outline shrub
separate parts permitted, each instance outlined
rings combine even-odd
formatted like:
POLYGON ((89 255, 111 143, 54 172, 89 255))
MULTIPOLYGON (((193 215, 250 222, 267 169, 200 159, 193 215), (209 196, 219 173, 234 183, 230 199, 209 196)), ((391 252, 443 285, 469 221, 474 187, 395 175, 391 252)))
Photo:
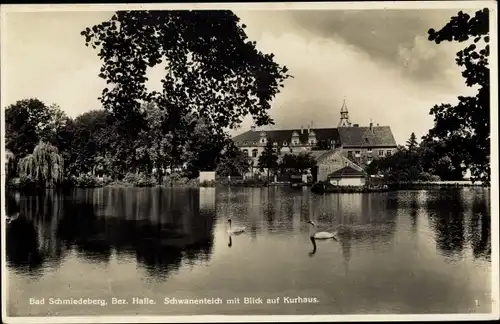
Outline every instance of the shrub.
POLYGON ((124 182, 132 185, 138 187, 148 187, 155 186, 157 183, 156 179, 143 173, 127 173, 124 178, 124 182))
POLYGON ((200 186, 199 180, 197 179, 191 179, 178 172, 174 172, 164 177, 163 184, 166 186, 187 187, 196 187, 200 186))
POLYGON ((219 183, 222 185, 228 186, 243 187, 259 187, 268 186, 269 182, 268 180, 264 179, 240 179, 230 180, 226 178, 225 179, 221 179, 219 183))
POLYGON ((92 188, 101 187, 109 184, 113 181, 112 180, 109 176, 97 177, 91 174, 81 174, 73 177, 72 181, 74 185, 75 186, 79 188, 92 188))
POLYGON ((430 181, 437 182, 437 181, 441 181, 441 180, 440 176, 436 175, 431 175, 430 178, 429 182, 430 181))

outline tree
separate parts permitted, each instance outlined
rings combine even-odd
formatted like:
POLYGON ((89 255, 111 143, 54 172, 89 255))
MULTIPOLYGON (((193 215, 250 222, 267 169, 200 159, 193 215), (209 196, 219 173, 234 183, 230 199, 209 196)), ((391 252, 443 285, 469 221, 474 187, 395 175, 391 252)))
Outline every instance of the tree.
POLYGON ((250 158, 234 145, 232 141, 227 146, 217 167, 216 172, 217 174, 222 176, 237 175, 241 175, 247 173, 250 169, 250 158))
POLYGON ((448 104, 435 105, 430 112, 434 117, 434 126, 429 132, 430 137, 444 142, 449 152, 453 151, 460 152, 462 162, 470 168, 473 180, 478 180, 489 182, 490 177, 490 73, 488 65, 489 49, 489 10, 485 8, 476 12, 473 17, 461 11, 439 30, 429 29, 429 40, 438 44, 444 41, 450 41, 464 42, 473 39, 472 43, 468 44, 464 49, 458 52, 456 61, 458 65, 464 68, 462 74, 468 87, 477 87, 477 92, 475 96, 458 96, 459 103, 455 106, 448 104))
POLYGON ((297 155, 290 154, 286 154, 283 158, 280 164, 280 168, 286 172, 290 174, 303 174, 305 170, 310 169, 317 165, 317 161, 314 159, 310 153, 301 153, 297 155))
MULTIPOLYGON (((124 141, 115 134, 109 113, 103 110, 92 110, 77 117, 72 124, 72 130, 73 136, 70 148, 64 153, 67 157, 68 171, 73 174, 92 172, 97 168, 99 162, 100 168, 104 168, 105 163, 102 158, 108 155, 109 162, 116 164, 121 160, 115 159, 117 150, 118 151, 124 146, 129 148, 134 144, 124 141)), ((126 152, 130 158, 130 149, 126 152)), ((125 162, 131 163, 129 160, 125 162)))
POLYGON ((434 140, 428 136, 424 136, 417 153, 421 164, 424 171, 430 173, 430 174, 439 176, 441 180, 449 181, 456 180, 462 180, 465 170, 462 160, 462 156, 461 152, 454 151, 449 149, 448 145, 452 145, 450 141, 446 142, 442 140, 434 140))
POLYGON ((409 139, 408 138, 407 144, 407 148, 409 152, 414 152, 418 147, 418 143, 416 139, 416 136, 414 132, 412 132, 409 139))
POLYGON ((268 139, 267 143, 264 150, 258 159, 258 168, 262 170, 267 168, 267 175, 268 179, 269 177, 271 169, 272 171, 276 171, 277 170, 279 165, 278 162, 278 156, 275 151, 274 153, 273 147, 272 140, 268 139))
POLYGON ((283 82, 290 76, 286 67, 274 63, 274 54, 264 54, 256 49, 256 43, 247 40, 244 24, 239 24, 239 18, 230 11, 195 11, 184 10, 180 11, 120 11, 115 13, 110 20, 86 29, 80 33, 85 39, 86 45, 99 49, 98 55, 103 62, 99 76, 113 87, 103 89, 100 99, 104 108, 112 112, 120 125, 119 130, 125 133, 126 140, 133 140, 145 126, 144 116, 140 110, 141 102, 153 102, 166 111, 163 133, 171 136, 173 159, 180 159, 183 153, 182 147, 189 141, 197 124, 191 122, 191 116, 206 120, 210 132, 223 134, 225 129, 238 127, 246 115, 252 115, 257 126, 274 123, 268 114, 271 101, 283 86, 283 82), (145 86, 147 69, 165 63, 166 74, 162 80, 163 88, 162 93, 148 92, 145 86))
POLYGON ((187 162, 187 172, 188 177, 198 177, 200 171, 211 171, 216 169, 220 159, 222 151, 231 141, 225 137, 225 135, 214 131, 208 126, 209 122, 205 118, 199 119, 194 118, 196 125, 194 131, 187 143, 184 149, 183 160, 187 162))
POLYGON ((368 174, 372 175, 375 174, 383 174, 385 181, 398 183, 403 182, 411 182, 420 180, 420 176, 423 171, 417 152, 409 152, 405 147, 399 147, 394 154, 375 160, 369 164, 366 170, 368 174))
POLYGON ((21 158, 31 153, 39 141, 44 128, 48 123, 50 119, 50 115, 48 107, 41 101, 35 98, 18 100, 16 103, 7 107, 5 111, 6 143, 6 148, 10 150, 16 157, 21 158))
POLYGON ((46 187, 51 187, 54 185, 62 183, 64 174, 64 161, 57 148, 48 143, 40 142, 34 149, 32 154, 27 155, 19 161, 19 172, 21 177, 27 179, 39 185, 46 187))
POLYGON ((12 176, 14 172, 15 161, 15 157, 13 153, 9 150, 5 150, 5 174, 8 181, 12 176))

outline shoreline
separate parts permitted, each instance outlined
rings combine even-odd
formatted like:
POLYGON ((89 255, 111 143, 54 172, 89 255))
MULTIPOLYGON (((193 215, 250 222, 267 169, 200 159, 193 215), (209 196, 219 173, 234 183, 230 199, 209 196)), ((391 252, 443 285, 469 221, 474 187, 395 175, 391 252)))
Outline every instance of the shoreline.
POLYGON ((284 182, 268 183, 264 181, 251 181, 247 183, 236 181, 232 183, 226 181, 222 182, 212 182, 198 183, 199 182, 186 184, 177 183, 156 185, 137 185, 130 183, 119 182, 94 186, 81 186, 69 185, 57 187, 41 188, 10 185, 5 186, 5 190, 40 190, 55 189, 59 190, 78 189, 115 188, 184 188, 188 189, 203 188, 230 187, 265 188, 266 187, 288 187, 292 189, 299 190, 305 187, 312 192, 317 194, 336 193, 360 193, 381 192, 396 191, 415 190, 438 189, 444 190, 448 189, 469 188, 490 188, 490 185, 460 181, 454 182, 426 182, 404 183, 396 183, 371 187, 363 186, 338 186, 328 185, 322 188, 320 183, 310 184, 302 184, 296 187, 292 187, 290 182, 284 182))

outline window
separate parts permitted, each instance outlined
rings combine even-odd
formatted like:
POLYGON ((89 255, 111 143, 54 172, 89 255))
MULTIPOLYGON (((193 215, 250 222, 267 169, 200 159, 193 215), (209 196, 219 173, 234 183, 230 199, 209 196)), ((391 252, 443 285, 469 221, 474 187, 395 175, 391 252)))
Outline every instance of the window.
POLYGON ((352 158, 353 156, 353 151, 348 151, 348 154, 347 154, 349 158, 352 158))
POLYGON ((367 151, 367 153, 372 153, 372 148, 368 148, 367 151))
POLYGON ((370 164, 373 160, 374 159, 370 156, 368 156, 367 159, 367 164, 370 164))
POLYGON ((294 141, 293 139, 293 145, 298 145, 299 143, 299 141, 295 139, 294 141))
POLYGON ((277 148, 273 148, 273 150, 276 154, 278 151, 278 149, 277 148))
POLYGON ((265 137, 264 139, 263 137, 260 141, 261 143, 265 143, 266 141, 265 137))
POLYGON ((252 152, 252 157, 257 157, 258 153, 258 150, 257 149, 253 149, 252 152))
POLYGON ((287 142, 285 140, 283 143, 283 146, 287 146, 287 142))
POLYGON ((248 156, 248 151, 249 150, 245 149, 242 151, 245 156, 248 156))
POLYGON ((384 156, 384 151, 383 150, 379 150, 378 154, 379 152, 379 156, 384 156))
POLYGON ((356 156, 357 155, 360 155, 360 151, 355 151, 356 156))
POLYGON ((389 149, 386 153, 387 156, 391 156, 392 155, 392 151, 390 150, 389 149))

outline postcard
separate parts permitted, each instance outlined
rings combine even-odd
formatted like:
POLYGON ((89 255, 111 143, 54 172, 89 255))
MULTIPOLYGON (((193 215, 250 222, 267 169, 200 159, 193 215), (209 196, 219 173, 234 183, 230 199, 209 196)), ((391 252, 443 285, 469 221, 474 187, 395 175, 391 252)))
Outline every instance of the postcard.
POLYGON ((497 3, 492 1, 284 3, 1 5, 2 210, 2 318, 5 323, 213 322, 462 320, 499 319, 498 238, 498 103, 498 69, 497 3))

